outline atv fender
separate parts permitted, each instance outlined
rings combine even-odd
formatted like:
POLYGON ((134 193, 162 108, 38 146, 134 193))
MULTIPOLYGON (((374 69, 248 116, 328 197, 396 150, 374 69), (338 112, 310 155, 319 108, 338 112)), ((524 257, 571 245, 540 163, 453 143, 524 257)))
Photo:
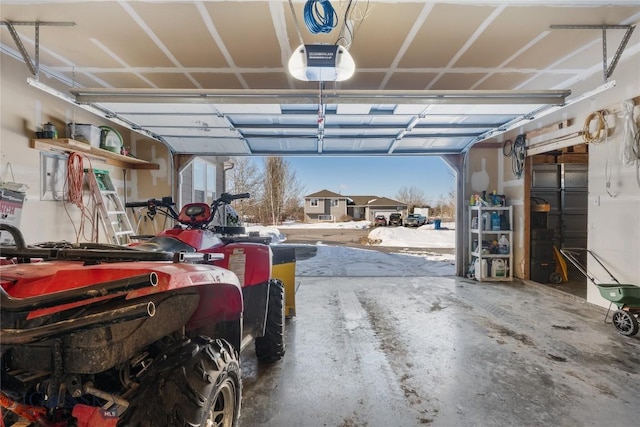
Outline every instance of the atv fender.
POLYGON ((187 330, 194 330, 204 328, 210 325, 223 321, 230 321, 242 319, 243 307, 243 296, 241 291, 238 286, 220 283, 199 287, 200 303, 187 324, 187 330))
POLYGON ((229 270, 237 275, 242 287, 251 286, 266 283, 271 277, 272 255, 270 247, 263 244, 248 242, 236 242, 212 249, 214 253, 224 253, 224 259, 215 261, 214 264, 229 270))

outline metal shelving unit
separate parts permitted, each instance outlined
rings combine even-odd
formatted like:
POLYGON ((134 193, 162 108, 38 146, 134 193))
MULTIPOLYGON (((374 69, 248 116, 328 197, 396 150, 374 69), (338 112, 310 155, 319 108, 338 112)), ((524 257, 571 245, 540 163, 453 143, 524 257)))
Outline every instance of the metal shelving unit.
MULTIPOLYGON (((484 206, 469 206, 469 226, 470 258, 472 266, 476 261, 482 266, 483 261, 486 261, 487 267, 487 273, 485 277, 481 274, 476 275, 476 280, 481 282, 486 281, 513 281, 513 232, 512 227, 513 221, 512 206, 505 207, 497 206, 490 207, 484 206), (508 253, 484 253, 483 248, 483 241, 489 241, 498 240, 503 234, 509 241, 508 253), (486 227, 485 221, 483 221, 483 214, 490 215, 495 212, 500 216, 501 230, 492 230, 491 227, 486 227), (492 277, 491 264, 496 260, 502 260, 506 265, 504 276, 492 277), (507 227, 504 226, 505 222, 507 227)), ((478 269, 481 273, 481 267, 478 269)))

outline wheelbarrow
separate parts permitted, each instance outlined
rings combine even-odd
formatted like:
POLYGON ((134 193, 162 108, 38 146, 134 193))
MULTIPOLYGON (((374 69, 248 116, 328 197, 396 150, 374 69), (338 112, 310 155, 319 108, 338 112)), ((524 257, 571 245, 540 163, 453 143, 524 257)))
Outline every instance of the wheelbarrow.
POLYGON ((618 309, 612 314, 612 324, 619 333, 626 336, 632 336, 637 334, 639 330, 638 315, 640 315, 640 286, 629 284, 621 284, 605 266, 598 256, 594 252, 584 248, 564 248, 559 251, 565 257, 598 288, 601 296, 610 302, 609 308, 605 316, 605 323, 611 310, 611 307, 614 303, 618 309), (579 253, 587 253, 587 258, 591 256, 611 278, 612 282, 608 283, 604 283, 600 281, 592 274, 586 268, 578 259, 579 253))

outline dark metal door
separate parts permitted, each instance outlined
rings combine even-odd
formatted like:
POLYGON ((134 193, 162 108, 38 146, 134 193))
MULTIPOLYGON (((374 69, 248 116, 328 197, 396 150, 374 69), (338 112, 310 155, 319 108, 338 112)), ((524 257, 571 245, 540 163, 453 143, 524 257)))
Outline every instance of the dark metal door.
MULTIPOLYGON (((550 232, 545 234, 532 228, 531 243, 531 267, 530 274, 532 279, 546 284, 550 273, 556 269, 555 261, 550 253, 554 244, 559 248, 587 248, 588 164, 575 164, 561 163, 559 164, 539 164, 533 166, 531 196, 546 200, 550 205, 550 211, 547 215, 547 228, 550 232), (540 241, 540 236, 547 236, 548 241, 540 241)), ((586 283, 585 278, 574 268, 572 264, 568 264, 569 281, 575 283, 586 283)), ((579 260, 583 265, 587 265, 587 260, 582 258, 583 252, 579 260)))
POLYGON ((586 248, 587 244, 588 165, 584 164, 546 164, 534 165, 532 179, 531 196, 546 200, 550 205, 551 209, 548 215, 548 228, 554 230, 554 240, 556 245, 560 247, 581 247, 586 248))
POLYGON ((588 186, 588 165, 584 164, 565 164, 561 164, 561 176, 562 180, 561 184, 561 218, 560 222, 562 241, 561 240, 562 247, 572 247, 587 248, 588 186))

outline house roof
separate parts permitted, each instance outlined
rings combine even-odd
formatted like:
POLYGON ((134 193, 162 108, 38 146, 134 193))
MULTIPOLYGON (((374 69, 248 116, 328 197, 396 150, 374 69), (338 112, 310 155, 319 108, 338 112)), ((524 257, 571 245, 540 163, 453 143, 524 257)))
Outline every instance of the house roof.
POLYGON ((305 199, 308 198, 347 198, 349 197, 324 189, 314 193, 310 194, 304 197, 305 199))
POLYGON ((407 206, 405 203, 395 200, 389 198, 371 195, 346 196, 325 189, 306 196, 305 199, 312 198, 338 198, 347 199, 357 206, 407 206))
MULTIPOLYGON (((407 206, 406 203, 401 202, 396 200, 384 197, 368 196, 366 197, 371 197, 363 204, 370 206, 407 206)), ((356 197, 350 197, 353 199, 356 197)))
POLYGON ((357 206, 407 206, 406 203, 391 199, 387 197, 373 196, 346 196, 327 190, 321 190, 303 197, 306 199, 315 198, 332 198, 347 199, 357 206))
POLYGON ((373 196, 349 196, 350 199, 353 200, 353 204, 357 206, 407 206, 407 204, 399 201, 391 199, 387 197, 373 196))
POLYGON ((371 195, 362 195, 360 196, 351 196, 349 197, 352 201, 354 205, 356 205, 360 206, 369 204, 369 202, 376 200, 380 198, 379 196, 371 195))

